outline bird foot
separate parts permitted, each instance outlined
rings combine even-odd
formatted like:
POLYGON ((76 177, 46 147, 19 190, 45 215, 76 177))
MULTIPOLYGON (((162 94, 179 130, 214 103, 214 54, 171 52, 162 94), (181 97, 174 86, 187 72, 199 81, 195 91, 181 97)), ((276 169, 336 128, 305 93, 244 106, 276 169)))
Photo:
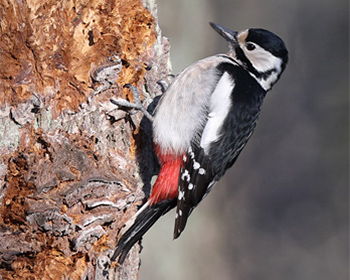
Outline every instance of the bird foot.
POLYGON ((153 117, 142 104, 139 90, 134 86, 130 84, 127 84, 123 87, 128 87, 131 91, 133 95, 135 102, 133 103, 134 102, 125 101, 127 100, 121 98, 115 99, 110 99, 110 100, 113 104, 118 106, 120 107, 124 107, 141 111, 152 123, 153 121, 153 117))

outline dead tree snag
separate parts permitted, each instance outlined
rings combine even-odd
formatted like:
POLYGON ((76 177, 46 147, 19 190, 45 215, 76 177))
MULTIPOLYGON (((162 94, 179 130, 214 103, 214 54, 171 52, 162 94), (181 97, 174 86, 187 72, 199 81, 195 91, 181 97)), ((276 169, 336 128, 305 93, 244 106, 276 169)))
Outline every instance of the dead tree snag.
POLYGON ((114 250, 118 231, 142 202, 145 195, 142 188, 150 184, 149 180, 154 171, 149 126, 140 124, 143 116, 139 113, 133 115, 114 106, 109 100, 114 97, 133 98, 124 84, 130 83, 143 90, 143 100, 147 106, 152 98, 161 92, 155 83, 160 79, 168 79, 168 41, 161 36, 157 22, 156 5, 150 1, 129 0, 57 1, 24 1, 2 0, 0 4, 0 235, 0 279, 136 279, 139 263, 138 248, 133 249, 122 270, 109 263, 109 257, 114 250))

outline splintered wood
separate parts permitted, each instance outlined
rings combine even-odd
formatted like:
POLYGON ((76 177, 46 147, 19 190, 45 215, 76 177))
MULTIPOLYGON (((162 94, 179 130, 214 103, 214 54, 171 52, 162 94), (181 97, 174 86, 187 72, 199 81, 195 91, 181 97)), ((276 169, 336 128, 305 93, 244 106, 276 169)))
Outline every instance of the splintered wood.
POLYGON ((98 66, 106 62, 107 58, 119 55, 124 66, 119 75, 119 81, 125 83, 140 84, 145 73, 145 69, 149 61, 149 52, 155 41, 154 19, 149 11, 144 8, 139 0, 117 1, 92 0, 91 1, 2 1, 0 8, 1 27, 0 32, 0 75, 1 79, 0 88, 0 104, 14 105, 39 93, 44 100, 50 102, 57 115, 63 109, 77 110, 78 106, 86 100, 87 95, 94 85, 91 76, 98 66))

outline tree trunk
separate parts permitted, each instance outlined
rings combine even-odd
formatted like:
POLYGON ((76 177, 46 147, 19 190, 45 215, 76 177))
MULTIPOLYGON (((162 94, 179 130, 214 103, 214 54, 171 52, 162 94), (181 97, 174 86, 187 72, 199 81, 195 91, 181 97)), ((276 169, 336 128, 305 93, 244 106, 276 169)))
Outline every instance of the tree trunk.
POLYGON ((137 279, 140 245, 133 247, 122 268, 108 260, 114 251, 119 230, 132 215, 150 190, 150 180, 156 169, 152 147, 150 123, 145 120, 141 123, 142 113, 133 114, 110 103, 111 98, 134 99, 128 89, 122 87, 129 82, 140 89, 146 107, 154 96, 161 93, 155 82, 168 77, 168 41, 161 37, 157 21, 156 4, 149 0, 126 0, 28 1, 0 0, 0 7, 0 243, 0 279, 137 279))

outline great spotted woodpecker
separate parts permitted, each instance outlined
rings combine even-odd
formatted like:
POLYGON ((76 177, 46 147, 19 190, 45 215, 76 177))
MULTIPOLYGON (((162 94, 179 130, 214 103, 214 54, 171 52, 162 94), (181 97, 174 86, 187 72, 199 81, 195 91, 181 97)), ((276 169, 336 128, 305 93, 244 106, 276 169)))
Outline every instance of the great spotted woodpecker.
POLYGON ((196 62, 181 72, 162 96, 157 106, 153 120, 153 138, 155 149, 161 168, 148 200, 125 226, 112 259, 119 257, 118 262, 122 264, 127 254, 132 247, 158 219, 172 208, 176 207, 174 239, 178 238, 185 227, 188 218, 192 211, 209 192, 216 183, 234 163, 250 137, 256 125, 263 100, 266 94, 277 81, 284 70, 288 61, 288 52, 283 41, 276 35, 267 30, 261 29, 249 29, 239 32, 235 32, 217 24, 209 23, 213 28, 228 41, 229 53, 215 55, 196 62))

